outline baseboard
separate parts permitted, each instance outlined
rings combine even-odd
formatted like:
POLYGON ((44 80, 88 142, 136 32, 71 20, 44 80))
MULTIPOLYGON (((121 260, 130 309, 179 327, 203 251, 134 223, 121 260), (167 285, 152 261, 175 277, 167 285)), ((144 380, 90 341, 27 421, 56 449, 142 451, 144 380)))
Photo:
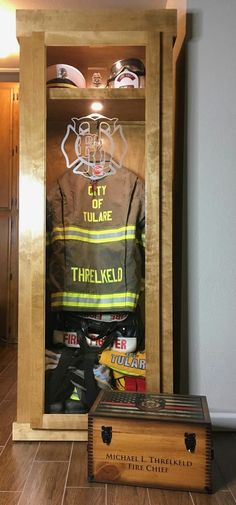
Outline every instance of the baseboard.
POLYGON ((47 430, 39 429, 32 429, 29 423, 22 423, 14 422, 12 426, 12 437, 13 441, 87 441, 88 437, 87 430, 55 430, 51 429, 47 430))
POLYGON ((236 412, 229 412, 225 411, 221 412, 215 411, 210 411, 210 415, 213 428, 217 430, 217 429, 222 430, 232 430, 232 431, 236 430, 236 412))

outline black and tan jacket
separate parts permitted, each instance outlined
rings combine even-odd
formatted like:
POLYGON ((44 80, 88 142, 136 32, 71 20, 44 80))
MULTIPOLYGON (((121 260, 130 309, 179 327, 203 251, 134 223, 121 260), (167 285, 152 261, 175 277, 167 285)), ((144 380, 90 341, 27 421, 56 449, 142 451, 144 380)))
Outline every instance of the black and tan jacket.
POLYGON ((144 210, 144 183, 131 171, 121 167, 115 174, 103 178, 96 182, 68 171, 62 175, 51 189, 47 197, 48 276, 48 281, 51 294, 51 308, 55 310, 114 312, 121 311, 134 311, 138 302, 143 272, 144 210))

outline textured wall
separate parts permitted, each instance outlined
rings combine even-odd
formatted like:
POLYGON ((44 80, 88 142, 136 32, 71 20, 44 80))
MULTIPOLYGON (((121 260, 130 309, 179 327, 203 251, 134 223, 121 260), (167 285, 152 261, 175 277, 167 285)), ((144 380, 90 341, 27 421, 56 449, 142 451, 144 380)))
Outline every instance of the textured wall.
POLYGON ((187 149, 186 170, 187 274, 188 310, 187 318, 188 322, 189 390, 191 394, 206 394, 214 423, 236 428, 236 238, 236 106, 235 102, 236 78, 236 61, 235 57, 236 37, 235 25, 236 13, 236 0, 189 0, 188 4, 190 36, 187 45, 187 149))

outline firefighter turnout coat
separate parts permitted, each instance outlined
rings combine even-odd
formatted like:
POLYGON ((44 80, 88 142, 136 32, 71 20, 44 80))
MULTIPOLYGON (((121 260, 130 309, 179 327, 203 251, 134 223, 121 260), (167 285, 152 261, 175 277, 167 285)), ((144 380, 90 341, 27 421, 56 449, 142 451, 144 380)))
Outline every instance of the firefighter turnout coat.
POLYGON ((96 181, 74 173, 70 170, 64 173, 49 191, 47 198, 47 262, 51 309, 58 310, 105 312, 134 311, 137 305, 141 286, 141 279, 144 273, 143 249, 144 241, 144 182, 129 170, 123 167, 119 169, 113 174, 96 181))

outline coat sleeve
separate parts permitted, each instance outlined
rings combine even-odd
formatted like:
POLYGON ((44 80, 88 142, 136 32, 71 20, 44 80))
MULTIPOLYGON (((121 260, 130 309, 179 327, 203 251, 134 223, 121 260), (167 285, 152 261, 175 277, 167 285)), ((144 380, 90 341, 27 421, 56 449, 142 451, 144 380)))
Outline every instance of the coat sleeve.
MULTIPOLYGON (((51 188, 47 195, 46 202, 46 230, 47 238, 46 242, 47 246, 46 255, 47 271, 46 269, 47 277, 50 283, 51 270, 53 269, 51 267, 54 261, 56 256, 55 249, 56 239, 58 235, 58 229, 60 229, 63 234, 64 221, 63 214, 64 201, 62 188, 60 179, 58 179, 51 188)), ((60 265, 60 266, 62 270, 62 265, 60 265)))
POLYGON ((140 252, 142 260, 142 277, 144 283, 145 273, 145 185, 142 179, 138 178, 136 186, 135 197, 137 201, 137 208, 138 208, 136 228, 137 237, 136 238, 137 242, 140 252))

